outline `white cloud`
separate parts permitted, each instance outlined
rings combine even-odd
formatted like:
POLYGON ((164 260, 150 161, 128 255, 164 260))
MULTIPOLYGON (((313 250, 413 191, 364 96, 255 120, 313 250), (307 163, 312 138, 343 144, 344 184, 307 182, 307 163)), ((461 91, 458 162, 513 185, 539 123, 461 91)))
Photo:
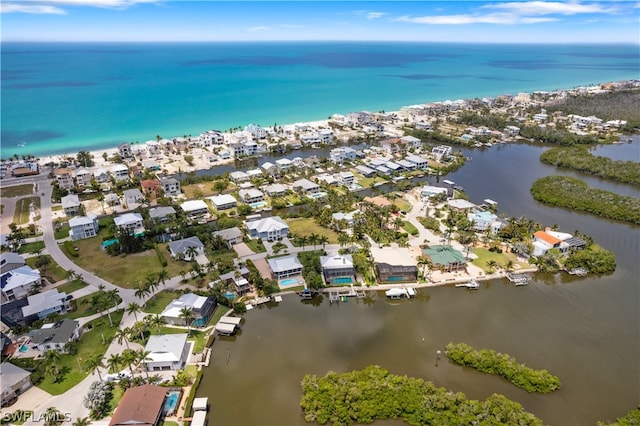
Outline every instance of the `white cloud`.
POLYGON ((0 3, 0 13, 14 13, 37 14, 54 14, 63 15, 67 13, 64 10, 54 6, 46 5, 25 4, 23 3, 20 4, 16 3, 0 3))
POLYGON ((63 7, 68 6, 78 6, 119 9, 125 9, 136 4, 149 3, 162 3, 164 0, 37 0, 33 1, 15 1, 0 4, 0 12, 5 13, 51 14, 67 14, 63 7))
POLYGON ((376 19, 380 18, 385 15, 387 14, 383 12, 369 12, 366 14, 366 18, 369 19, 376 19))
POLYGON ((527 2, 510 2, 484 5, 480 8, 487 9, 494 9, 507 11, 519 15, 546 15, 550 14, 571 15, 589 13, 610 13, 614 11, 614 8, 605 8, 598 4, 581 4, 577 2, 559 2, 537 1, 529 1, 527 2))
POLYGON ((258 32, 271 30, 271 28, 267 26, 257 26, 253 27, 247 28, 247 31, 253 33, 258 32))
POLYGON ((499 13, 476 15, 465 14, 451 15, 427 16, 419 17, 403 16, 396 19, 396 21, 416 23, 421 24, 444 25, 488 24, 514 25, 515 24, 532 24, 557 21, 559 19, 550 17, 521 17, 513 14, 499 13))

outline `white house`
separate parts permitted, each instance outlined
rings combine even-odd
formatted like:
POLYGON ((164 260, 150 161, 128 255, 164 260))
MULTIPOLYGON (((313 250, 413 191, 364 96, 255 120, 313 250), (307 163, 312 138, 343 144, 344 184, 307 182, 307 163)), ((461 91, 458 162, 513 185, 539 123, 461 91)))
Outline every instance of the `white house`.
POLYGON ((146 367, 148 371, 178 370, 184 368, 188 357, 189 345, 187 342, 187 333, 181 334, 154 335, 150 336, 147 344, 144 350, 150 354, 147 356, 146 367))
POLYGON ((416 169, 426 169, 428 166, 428 161, 420 156, 410 154, 412 155, 406 155, 405 160, 414 164, 416 169))
POLYGON ((356 152, 353 148, 347 147, 338 147, 340 148, 335 148, 330 151, 330 160, 334 163, 339 164, 346 160, 354 160, 356 157, 356 152))
POLYGON ((80 337, 82 330, 78 321, 66 318, 62 320, 54 323, 44 324, 41 329, 30 332, 31 343, 29 343, 42 352, 50 350, 59 351, 63 351, 64 347, 67 343, 75 341, 80 337))
POLYGON ((182 258, 188 261, 193 261, 198 256, 204 254, 204 245, 197 236, 194 236, 170 242, 168 246, 170 253, 173 258, 182 258), (192 247, 195 251, 195 255, 190 254, 192 247))
POLYGON ((194 219, 204 217, 209 215, 208 205, 202 200, 190 200, 184 202, 180 204, 181 209, 183 210, 189 219, 194 219))
POLYGON ((270 162, 265 162, 259 167, 266 173, 272 175, 274 175, 278 170, 275 164, 274 164, 270 162))
POLYGON ((185 319, 181 315, 183 309, 190 309, 193 316, 192 321, 201 326, 206 323, 217 306, 213 297, 208 297, 200 296, 190 293, 181 295, 179 298, 173 300, 168 304, 160 315, 169 324, 185 326, 185 319))
POLYGON ((250 133, 253 137, 253 138, 257 140, 266 138, 267 137, 267 133, 265 129, 258 125, 254 124, 250 124, 245 127, 245 131, 250 133))
POLYGON ((16 269, 25 265, 25 259, 17 253, 11 252, 6 252, 1 254, 0 255, 0 275, 11 270, 16 269))
POLYGON ((75 183, 73 179, 73 173, 71 169, 65 168, 59 168, 54 171, 54 174, 59 187, 69 190, 73 189, 75 187, 75 183))
POLYGON ((318 135, 320 139, 322 144, 328 144, 332 142, 334 138, 334 134, 333 130, 329 129, 322 129, 318 131, 318 135))
POLYGON ((319 190, 319 185, 305 178, 294 181, 292 185, 293 190, 303 192, 307 194, 316 194, 319 190))
POLYGON ((73 241, 77 240, 94 237, 97 235, 99 228, 99 224, 96 215, 89 215, 87 216, 79 216, 71 218, 68 222, 70 230, 69 235, 73 241))
POLYGON ((442 145, 438 146, 437 146, 432 149, 432 153, 434 156, 436 160, 440 162, 443 159, 447 160, 446 159, 451 155, 452 149, 450 146, 442 145))
POLYGON ((352 112, 348 114, 345 118, 344 122, 348 125, 365 125, 371 123, 371 113, 364 111, 358 112, 352 112))
POLYGON ((405 143, 408 147, 416 149, 420 148, 422 146, 422 142, 420 139, 413 136, 407 135, 409 136, 404 136, 400 138, 401 141, 405 143))
POLYGON ((29 266, 25 265, 6 272, 0 275, 0 284, 2 295, 4 301, 9 301, 21 299, 25 297, 37 286, 41 285, 41 278, 40 273, 37 269, 33 269, 29 266))
POLYGON ((221 230, 213 232, 213 235, 221 238, 226 241, 229 248, 231 249, 234 244, 237 244, 243 241, 243 234, 241 230, 237 227, 230 228, 221 230))
POLYGON ((446 188, 434 186, 426 185, 420 188, 420 194, 421 198, 426 199, 427 199, 440 194, 448 194, 448 189, 446 188))
POLYGON ((125 213, 125 214, 115 217, 114 221, 116 226, 123 232, 130 234, 140 234, 144 232, 143 219, 142 215, 138 213, 125 213))
POLYGON ((245 172, 241 171, 234 171, 229 174, 229 176, 230 180, 236 183, 244 182, 245 181, 249 180, 249 176, 245 172))
POLYGON ((286 170, 291 168, 293 164, 292 165, 292 161, 286 158, 282 158, 275 161, 276 165, 277 166, 279 170, 286 170))
POLYGON ((124 198, 126 203, 129 204, 141 203, 144 199, 144 196, 140 190, 136 188, 132 188, 134 189, 128 189, 123 191, 124 198))
POLYGON ((348 213, 338 212, 332 214, 332 219, 334 223, 336 223, 344 221, 348 226, 352 226, 353 225, 356 218, 361 214, 361 210, 355 210, 348 213))
POLYGON ((69 194, 61 198, 61 202, 64 212, 66 216, 73 216, 79 214, 80 210, 81 203, 77 194, 69 194))
POLYGON ((249 231, 249 236, 252 238, 260 238, 261 240, 272 241, 287 237, 289 232, 289 227, 281 218, 277 216, 268 217, 253 221, 246 222, 246 225, 249 231))
POLYGON ((129 172, 127 166, 120 164, 115 164, 111 169, 111 173, 113 177, 116 181, 121 181, 130 179, 129 178, 129 172))
POLYGON ((287 256, 267 259, 270 268, 275 279, 280 279, 301 274, 303 267, 302 265, 295 255, 287 256))
POLYGON ((352 172, 340 172, 339 174, 338 172, 338 177, 343 184, 347 186, 351 186, 355 182, 355 178, 352 172))
POLYGON ((56 289, 51 289, 27 297, 27 305, 21 308, 23 317, 37 316, 37 319, 42 319, 53 313, 61 314, 67 312, 69 305, 67 298, 67 294, 64 292, 60 292, 56 289))
POLYGON ((278 183, 273 183, 275 184, 268 185, 263 188, 264 191, 268 196, 273 197, 280 197, 286 195, 288 189, 287 187, 283 185, 278 183))
POLYGON ((493 234, 497 233, 500 229, 506 225, 506 222, 493 213, 486 211, 475 211, 467 214, 468 219, 474 223, 474 229, 480 232, 488 230, 493 234))
POLYGON ((181 192, 180 182, 174 178, 168 177, 160 177, 159 180, 166 196, 178 196, 181 192))
POLYGON ((80 187, 84 188, 91 185, 92 173, 88 170, 83 168, 75 171, 76 184, 80 187))
POLYGON ((110 180, 109 174, 106 170, 102 168, 98 168, 98 169, 94 171, 94 177, 98 183, 104 183, 110 180))
POLYGON ((328 284, 344 284, 351 283, 355 277, 355 271, 352 256, 348 254, 344 255, 328 256, 320 256, 320 262, 324 281, 328 284))
POLYGON ((232 195, 228 194, 220 194, 222 195, 212 196, 208 198, 212 203, 215 208, 219 211, 233 208, 237 206, 237 201, 232 195))
POLYGON ((224 144, 224 137, 223 133, 217 130, 209 130, 200 134, 198 139, 203 146, 207 147, 213 145, 220 145, 224 144))
POLYGON ((264 194, 260 191, 256 189, 241 189, 238 194, 241 200, 245 203, 250 204, 262 202, 264 201, 264 194))
POLYGON ((118 145, 118 153, 120 157, 125 158, 131 157, 133 154, 130 143, 125 142, 118 145))
POLYGON ((0 406, 3 407, 13 404, 13 401, 32 386, 30 378, 31 373, 8 362, 3 362, 0 366, 1 387, 2 393, 1 402, 0 406))
POLYGON ((153 220, 157 222, 164 222, 168 221, 171 217, 175 217, 176 212, 174 208, 170 206, 159 206, 149 209, 149 217, 153 220))

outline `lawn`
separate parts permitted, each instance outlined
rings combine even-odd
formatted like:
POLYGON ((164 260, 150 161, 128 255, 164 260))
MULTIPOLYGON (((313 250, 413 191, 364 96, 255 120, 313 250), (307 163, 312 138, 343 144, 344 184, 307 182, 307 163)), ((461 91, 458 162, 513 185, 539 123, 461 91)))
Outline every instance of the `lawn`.
POLYGON ((514 269, 518 269, 523 268, 529 266, 525 263, 519 262, 514 254, 505 252, 499 253, 492 252, 485 248, 476 248, 471 251, 479 257, 471 262, 477 266, 481 268, 485 273, 490 273, 487 263, 488 261, 493 260, 497 262, 500 266, 504 267, 509 260, 513 261, 514 269))
POLYGON ((178 293, 173 291, 163 290, 158 293, 153 297, 146 302, 143 308, 143 311, 148 313, 155 314, 160 314, 170 302, 178 297, 178 293))
MULTIPOLYGON (((41 275, 47 278, 51 282, 57 282, 66 278, 66 271, 61 267, 52 259, 50 255, 41 255, 36 257, 32 257, 25 259, 26 264, 35 269, 39 269, 41 275), (45 266, 36 267, 36 264, 40 256, 49 259, 49 264, 45 266)), ((32 244, 38 244, 36 243, 29 243, 32 244)))
POLYGON ((81 279, 75 279, 74 281, 68 282, 57 287, 57 288, 59 292, 64 292, 68 295, 74 292, 87 286, 89 285, 81 279))
POLYGON ((61 239, 69 237, 69 233, 70 229, 68 226, 65 226, 55 231, 54 236, 55 239, 61 239))
POLYGON ((13 218, 13 222, 19 225, 28 223, 30 214, 30 207, 33 203, 34 209, 39 210, 40 208, 40 197, 28 197, 20 199, 16 202, 14 214, 13 218))
MULTIPOLYGON (((190 335, 189 335, 187 339, 189 341, 194 341, 195 343, 193 347, 192 353, 201 353, 204 349, 206 342, 208 336, 206 332, 191 328, 190 335)), ((159 330, 155 328, 149 331, 151 335, 176 334, 188 333, 186 329, 169 327, 161 327, 159 330)))
POLYGON ((289 225, 290 233, 300 236, 309 236, 312 234, 316 234, 320 236, 327 236, 329 244, 338 244, 338 234, 332 230, 323 227, 318 224, 311 218, 295 218, 293 219, 287 219, 286 222, 289 225))
POLYGON ((119 311, 112 314, 114 327, 110 327, 108 320, 104 319, 93 320, 90 324, 94 325, 92 329, 83 334, 78 342, 77 349, 77 354, 73 355, 66 354, 62 354, 56 364, 62 372, 62 380, 55 384, 50 377, 45 376, 44 380, 37 386, 53 395, 58 395, 65 392, 82 381, 88 374, 85 370, 84 362, 97 354, 103 356, 109 344, 113 338, 123 315, 123 311, 119 311))
MULTIPOLYGON (((94 305, 90 303, 90 299, 95 295, 91 294, 74 300, 73 298, 71 301, 71 307, 76 309, 61 316, 64 318, 68 318, 75 319, 92 315, 99 313, 99 312, 94 305)), ((108 317, 106 313, 103 316, 103 317, 108 324, 108 317)), ((112 302, 108 307, 110 309, 116 305, 112 302)), ((112 319, 114 319, 114 314, 111 314, 112 319)), ((115 325, 115 319, 114 322, 115 325)))
POLYGON ((44 250, 45 246, 45 245, 44 241, 35 241, 37 242, 26 243, 21 245, 18 251, 18 253, 22 254, 27 253, 34 253, 40 250, 40 251, 44 250))
MULTIPOLYGON (((155 275, 163 269, 154 250, 148 250, 144 252, 127 255, 111 256, 101 249, 102 238, 97 237, 75 241, 74 245, 78 247, 79 257, 70 259, 81 267, 94 273, 102 278, 123 288, 136 288, 139 283, 144 283, 148 276, 155 275)), ((159 244, 158 246, 168 263, 166 269, 170 277, 180 276, 180 271, 189 271, 192 267, 188 262, 173 260, 166 249, 167 244, 159 244)))
POLYGON ((33 184, 24 184, 15 186, 0 188, 0 198, 9 198, 21 196, 27 196, 33 194, 33 184))
POLYGON ((182 186, 181 188, 187 199, 200 198, 204 196, 212 196, 215 192, 212 187, 211 182, 206 182, 204 183, 200 183, 189 185, 182 186))
POLYGON ((266 252, 266 249, 260 239, 252 239, 245 243, 253 252, 258 253, 266 252))
POLYGON ((408 233, 412 235, 418 235, 419 232, 417 228, 411 223, 407 221, 403 221, 402 224, 403 229, 408 233))
POLYGON ((369 188, 373 186, 374 184, 379 183, 384 183, 388 181, 384 179, 383 178, 378 176, 373 176, 375 177, 358 177, 357 180, 358 184, 362 186, 364 188, 369 188))
POLYGON ((215 325, 220 319, 221 317, 231 310, 231 308, 220 304, 219 303, 214 313, 209 320, 207 324, 207 326, 211 325, 215 325))

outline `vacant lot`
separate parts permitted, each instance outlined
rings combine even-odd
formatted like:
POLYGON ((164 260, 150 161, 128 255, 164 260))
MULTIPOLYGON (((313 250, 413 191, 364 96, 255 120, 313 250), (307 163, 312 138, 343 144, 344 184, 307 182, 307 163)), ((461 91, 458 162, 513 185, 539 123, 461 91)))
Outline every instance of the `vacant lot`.
POLYGON ((486 273, 491 273, 490 269, 486 263, 492 260, 498 263, 499 267, 504 269, 508 261, 513 261, 513 270, 515 270, 529 266, 525 263, 519 262, 514 254, 505 252, 499 253, 492 252, 484 248, 475 248, 472 252, 479 257, 471 262, 481 268, 486 273))
POLYGON ((16 203, 13 219, 13 222, 19 225, 28 223, 32 206, 35 212, 40 210, 40 197, 27 197, 19 200, 16 203))
POLYGON ((327 236, 329 244, 337 244, 338 240, 337 233, 332 230, 323 227, 318 224, 311 218, 297 218, 285 220, 289 226, 290 232, 299 236, 310 236, 312 233, 320 236, 327 236))
MULTIPOLYGON (((26 264, 35 269, 39 270, 42 276, 46 277, 50 282, 54 283, 66 278, 66 271, 61 267, 48 255, 41 255, 36 257, 32 257, 25 259, 26 264), (40 267, 36 265, 41 257, 40 267)), ((44 242, 28 243, 30 244, 41 244, 44 249, 44 242)), ((65 291, 64 289, 59 291, 65 291)))
POLYGON ((33 184, 26 184, 20 185, 0 188, 0 198, 7 198, 23 196, 32 195, 33 193, 33 184))

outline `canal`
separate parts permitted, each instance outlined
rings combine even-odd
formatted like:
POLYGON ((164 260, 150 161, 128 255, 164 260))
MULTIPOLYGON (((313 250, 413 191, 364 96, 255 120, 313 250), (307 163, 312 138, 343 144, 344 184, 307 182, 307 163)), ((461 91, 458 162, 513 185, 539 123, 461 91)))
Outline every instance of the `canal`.
MULTIPOLYGON (((285 296, 281 304, 247 312, 239 336, 232 338, 220 338, 214 343, 211 364, 206 368, 197 396, 208 396, 210 401, 209 423, 213 425, 299 425, 305 423, 299 405, 301 379, 305 373, 323 374, 330 370, 341 372, 377 364, 395 373, 424 378, 454 391, 464 392, 469 398, 482 399, 494 393, 501 393, 521 404, 549 425, 594 425, 599 420, 612 420, 637 406, 640 396, 640 294, 639 290, 640 228, 543 205, 531 199, 529 188, 536 178, 555 173, 578 175, 542 164, 537 158, 546 148, 527 145, 503 145, 484 150, 465 150, 465 155, 473 158, 463 168, 447 177, 465 188, 472 201, 479 202, 488 197, 499 202, 499 211, 511 215, 525 215, 544 224, 558 224, 563 231, 579 230, 592 236, 595 241, 616 254, 618 269, 613 275, 578 278, 562 275, 536 275, 532 285, 514 288, 507 280, 484 281, 480 290, 473 292, 451 286, 419 290, 416 300, 388 302, 382 293, 373 293, 365 300, 329 305, 328 301, 312 304, 302 303, 297 296, 285 296), (451 364, 444 357, 436 366, 436 352, 450 342, 465 342, 479 348, 490 348, 510 354, 533 368, 546 369, 561 379, 563 388, 550 395, 529 394, 499 378, 451 364)), ((597 148, 594 153, 620 159, 638 159, 640 140, 636 137, 634 143, 597 148)), ((581 176, 589 185, 629 195, 640 196, 636 188, 581 176)))

